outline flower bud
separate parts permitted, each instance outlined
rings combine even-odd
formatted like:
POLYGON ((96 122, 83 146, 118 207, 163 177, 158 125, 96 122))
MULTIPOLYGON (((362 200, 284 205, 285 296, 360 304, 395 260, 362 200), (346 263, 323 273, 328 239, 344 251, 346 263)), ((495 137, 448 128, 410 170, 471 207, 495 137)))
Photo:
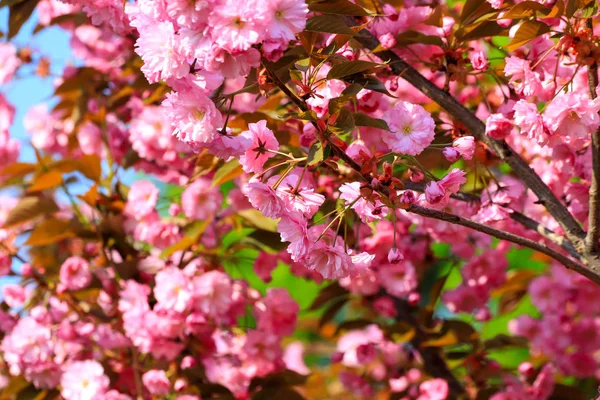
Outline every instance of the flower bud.
POLYGON ((452 147, 448 147, 443 149, 443 154, 445 158, 449 161, 453 163, 459 160, 460 158, 460 152, 456 149, 452 147))
POLYGON ((404 258, 403 254, 401 253, 399 249, 395 248, 393 248, 389 251, 388 256, 388 261, 392 264, 396 264, 403 260, 404 258))

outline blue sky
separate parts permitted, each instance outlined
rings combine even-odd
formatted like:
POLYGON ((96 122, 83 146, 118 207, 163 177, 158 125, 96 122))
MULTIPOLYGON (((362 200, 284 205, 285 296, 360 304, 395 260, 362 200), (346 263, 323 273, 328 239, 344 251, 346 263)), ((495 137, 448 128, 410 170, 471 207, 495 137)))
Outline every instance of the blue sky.
MULTIPOLYGON (((33 149, 28 145, 29 137, 23 126, 23 120, 29 108, 37 104, 49 101, 53 92, 53 80, 55 76, 60 76, 64 66, 72 60, 69 44, 69 34, 57 27, 49 27, 33 35, 33 31, 38 23, 35 14, 22 28, 18 35, 11 41, 19 48, 26 46, 31 48, 34 52, 50 58, 51 62, 51 76, 44 79, 34 74, 35 66, 23 66, 18 72, 16 77, 12 82, 0 86, 0 90, 16 109, 15 119, 10 132, 11 136, 21 141, 21 161, 31 161, 35 160, 33 149)), ((8 8, 0 8, 0 30, 6 34, 8 25, 8 8)), ((13 278, 2 278, 0 282, 0 286, 14 280, 13 278)), ((19 269, 18 261, 14 260, 13 268, 19 269)), ((7 40, 5 36, 0 40, 7 40)), ((0 291, 0 299, 2 295, 0 291)))

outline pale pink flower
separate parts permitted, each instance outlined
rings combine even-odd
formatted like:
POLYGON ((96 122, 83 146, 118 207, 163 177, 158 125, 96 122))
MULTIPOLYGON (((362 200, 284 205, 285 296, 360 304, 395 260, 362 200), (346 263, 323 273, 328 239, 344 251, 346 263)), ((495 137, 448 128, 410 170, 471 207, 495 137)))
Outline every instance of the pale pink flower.
POLYGON ((381 330, 376 324, 371 324, 362 329, 352 330, 342 335, 338 340, 336 351, 342 355, 341 361, 344 366, 351 367, 359 367, 361 364, 358 359, 357 349, 363 345, 373 344, 377 345, 383 342, 384 338, 383 332, 381 330))
POLYGON ((186 188, 181 197, 181 202, 182 210, 189 219, 204 220, 215 217, 221 208, 223 198, 217 187, 212 187, 211 180, 204 177, 199 177, 186 188))
POLYGON ((17 50, 12 43, 0 43, 0 60, 2 60, 2 63, 0 67, 0 85, 9 82, 13 77, 15 73, 18 68, 22 63, 20 59, 17 54, 17 50))
POLYGON ((252 172, 259 174, 263 172, 263 166, 268 159, 276 155, 270 151, 277 151, 279 148, 279 144, 272 131, 266 126, 267 120, 262 120, 256 123, 249 123, 248 130, 241 133, 242 136, 252 141, 252 144, 247 148, 245 152, 240 158, 240 163, 243 167, 244 171, 248 173, 252 172))
POLYGON ((134 181, 131 187, 129 193, 125 209, 126 214, 137 220, 141 220, 153 212, 157 203, 159 191, 152 182, 144 180, 134 181))
POLYGON ((527 97, 534 96, 544 96, 543 89, 539 74, 531 70, 530 62, 527 60, 516 56, 506 57, 506 62, 504 70, 505 76, 510 77, 509 84, 515 89, 516 93, 527 97))
POLYGON ((513 128, 513 124, 503 115, 498 113, 490 115, 486 121, 486 134, 495 139, 501 140, 505 138, 512 132, 513 128))
POLYGON ((0 93, 0 133, 8 131, 13 122, 15 112, 15 108, 9 103, 4 94, 0 93))
POLYGON ((78 256, 71 256, 62 265, 59 272, 60 284, 67 290, 79 290, 88 286, 92 281, 92 274, 90 270, 88 261, 78 256))
MULTIPOLYGON (((318 210, 325 200, 324 196, 315 192, 315 190, 306 179, 299 182, 300 177, 294 173, 286 177, 280 184, 276 191, 277 195, 283 200, 286 209, 290 212, 295 212, 300 213, 307 218, 311 218, 318 210)), ((268 182, 275 181, 280 177, 276 175, 268 182)))
POLYGON ((26 289, 22 286, 18 284, 5 284, 2 288, 2 294, 5 302, 8 306, 12 308, 21 307, 27 301, 27 297, 26 289))
POLYGON ((384 218, 388 215, 388 208, 384 206, 380 200, 369 200, 364 198, 360 192, 361 184, 360 182, 354 182, 350 183, 345 183, 340 186, 340 198, 345 200, 345 206, 352 205, 351 207, 363 221, 367 223, 384 218))
POLYGON ((311 246, 311 242, 308 236, 308 232, 307 221, 302 216, 295 213, 287 213, 282 216, 278 226, 278 231, 280 234, 282 242, 290 242, 287 251, 291 254, 293 261, 298 261, 306 256, 311 246))
POLYGON ((269 288, 264 298, 255 304, 254 315, 257 320, 257 329, 274 334, 278 336, 282 336, 291 335, 294 330, 299 310, 297 302, 291 297, 286 289, 278 288, 269 288))
POLYGON ((155 22, 151 25, 147 25, 140 31, 140 35, 136 42, 135 52, 140 55, 145 64, 140 68, 150 83, 157 82, 171 78, 180 78, 190 73, 190 67, 187 61, 174 27, 172 23, 167 21, 159 22, 155 22))
POLYGON ((188 287, 189 282, 183 271, 176 267, 172 266, 165 269, 158 273, 155 278, 156 284, 154 291, 154 295, 159 304, 166 309, 170 309, 179 312, 183 312, 187 309, 191 299, 191 294, 188 287))
POLYGON ((169 393, 170 389, 170 382, 166 375, 165 371, 161 370, 157 370, 153 369, 146 372, 142 375, 142 381, 145 387, 151 394, 156 395, 165 395, 169 393))
POLYGON ((587 95, 574 92, 569 92, 559 95, 553 99, 547 107, 543 115, 543 119, 545 124, 553 134, 559 135, 562 140, 577 150, 581 149, 586 142, 590 140, 590 134, 598 129, 600 125, 600 116, 597 115, 600 110, 600 100, 590 100, 587 95))
POLYGON ((285 210, 285 204, 283 201, 271 187, 259 181, 252 181, 244 187, 244 193, 248 198, 253 207, 261 211, 264 216, 275 219, 281 217, 285 210))
POLYGON ((381 284, 390 295, 398 297, 403 297, 407 296, 417 288, 418 280, 414 266, 409 261, 405 261, 394 264, 390 264, 386 266, 382 266, 379 270, 379 277, 381 284))
POLYGON ((233 288, 231 280, 227 274, 219 271, 210 271, 192 280, 192 301, 195 309, 213 317, 219 317, 228 311, 233 302, 233 288))
POLYGON ((471 160, 475 153, 476 144, 475 146, 475 140, 473 136, 465 136, 455 139, 452 144, 452 147, 458 151, 462 157, 466 160, 471 160))
POLYGON ((435 123, 430 114, 420 106, 407 102, 399 102, 395 107, 384 113, 382 117, 387 123, 390 131, 383 134, 382 139, 390 148, 394 152, 402 154, 417 155, 421 153, 434 140, 435 134, 435 123))
POLYGON ((214 41, 222 48, 232 53, 248 50, 252 45, 261 41, 264 37, 267 21, 265 14, 266 10, 265 8, 266 4, 262 1, 252 0, 241 3, 235 0, 225 0, 222 4, 216 7, 209 18, 209 25, 213 28, 209 31, 214 41))
POLYGON ((472 65, 475 70, 482 71, 487 69, 489 65, 489 63, 483 51, 474 51, 470 56, 470 60, 472 65))
POLYGON ((280 39, 286 41, 294 40, 295 34, 304 30, 305 25, 308 12, 308 6, 303 0, 276 0, 268 2, 268 11, 270 22, 267 27, 266 37, 269 39, 280 39))
POLYGON ((287 369, 294 371, 302 375, 307 375, 310 373, 310 369, 306 365, 303 358, 304 348, 304 344, 300 341, 295 341, 288 344, 285 349, 282 357, 284 362, 287 369))
POLYGON ((372 398, 374 391, 367 381, 362 377, 353 373, 345 371, 342 371, 339 375, 339 379, 345 389, 352 393, 356 396, 360 398, 372 398))
POLYGON ((165 99, 162 104, 167 115, 175 128, 174 133, 178 139, 189 145, 196 151, 200 150, 204 144, 212 142, 218 134, 218 130, 223 128, 223 123, 222 116, 208 96, 199 90, 188 90, 186 91, 172 92, 167 94, 165 99))
POLYGON ((77 361, 70 364, 66 368, 61 378, 61 387, 62 385, 61 395, 67 400, 95 400, 108 389, 110 382, 108 377, 104 374, 104 370, 101 364, 93 360, 87 360, 85 361, 77 361))
POLYGON ((514 122, 515 126, 519 127, 521 134, 525 134, 528 138, 536 140, 540 144, 546 144, 550 137, 551 133, 545 125, 543 117, 538 111, 535 103, 531 103, 521 99, 517 102, 515 104, 513 108, 514 114, 514 122))
POLYGON ((342 245, 329 245, 321 240, 316 243, 311 249, 306 258, 306 267, 317 272, 325 279, 339 279, 354 275, 356 271, 351 258, 347 253, 342 245))

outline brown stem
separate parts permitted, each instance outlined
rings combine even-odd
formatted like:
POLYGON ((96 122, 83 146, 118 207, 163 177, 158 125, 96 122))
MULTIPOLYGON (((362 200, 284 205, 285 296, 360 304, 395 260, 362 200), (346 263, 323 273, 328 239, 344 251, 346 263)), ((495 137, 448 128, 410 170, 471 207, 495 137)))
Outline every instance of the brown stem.
MULTIPOLYGON (((528 229, 536 232, 540 235, 561 247, 575 258, 583 262, 582 257, 565 237, 554 232, 540 223, 521 213, 511 209, 510 218, 528 229)), ((450 198, 471 203, 480 203, 481 201, 480 197, 470 193, 458 192, 454 194, 450 198)), ((406 189, 423 192, 425 184, 412 182, 404 182, 406 189)))
POLYGON ((600 284, 600 274, 580 264, 547 246, 523 237, 508 232, 502 231, 460 216, 416 205, 412 204, 407 211, 426 217, 440 220, 467 227, 500 239, 506 240, 519 245, 530 248, 539 252, 545 254, 559 262, 569 269, 573 270, 586 277, 597 284, 600 284))
MULTIPOLYGON (((587 234, 585 238, 585 252, 590 256, 598 250, 598 242, 600 238, 600 128, 592 133, 592 141, 591 145, 592 153, 592 178, 589 195, 589 205, 588 228, 587 234)), ((598 86, 598 63, 596 61, 588 67, 588 81, 589 91, 591 99, 596 99, 597 95, 596 90, 598 86)), ((592 20, 588 18, 587 22, 588 28, 593 29, 592 20)))
MULTIPOLYGON (((376 54, 382 60, 388 63, 394 74, 400 76, 443 108, 451 115, 469 129, 472 135, 485 144, 509 165, 512 169, 535 194, 548 211, 557 221, 565 232, 566 236, 577 248, 581 247, 585 233, 577 221, 543 181, 515 151, 504 141, 496 140, 485 134, 485 124, 451 95, 438 87, 426 78, 392 51, 381 51, 376 54)), ((354 38, 367 49, 374 50, 381 47, 379 42, 368 30, 364 29, 354 38)), ((358 24, 352 16, 345 19, 349 25, 354 26, 358 24)))

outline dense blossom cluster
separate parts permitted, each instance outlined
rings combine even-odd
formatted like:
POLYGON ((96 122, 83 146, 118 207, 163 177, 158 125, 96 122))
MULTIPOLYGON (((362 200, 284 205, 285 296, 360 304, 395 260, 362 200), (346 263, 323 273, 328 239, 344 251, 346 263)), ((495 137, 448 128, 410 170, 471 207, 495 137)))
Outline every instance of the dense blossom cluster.
MULTIPOLYGON (((32 106, 22 121, 37 155, 37 164, 19 162, 20 142, 9 134, 16 110, 0 92, 0 174, 3 186, 22 187, 22 195, 1 197, 0 206, 0 276, 19 276, 20 282, 2 283, 0 315, 0 392, 19 386, 59 393, 64 400, 199 399, 225 393, 237 399, 272 398, 273 392, 319 399, 345 393, 368 400, 380 394, 403 400, 442 400, 457 397, 530 400, 549 400, 557 383, 600 376, 598 285, 555 262, 581 250, 566 245, 570 233, 538 194, 545 184, 581 228, 587 230, 594 176, 593 134, 600 128, 600 100, 597 92, 598 28, 585 10, 555 18, 563 9, 547 2, 470 1, 458 7, 415 0, 370 6, 361 1, 248 0, 136 0, 40 0, 36 6, 40 29, 56 25, 68 32, 78 67, 69 65, 54 82, 56 103, 32 106), (514 264, 515 245, 486 235, 491 230, 546 251, 549 272, 514 264), (528 342, 530 358, 513 371, 486 352, 502 346, 522 346, 528 342), (293 280, 324 286, 304 318, 303 294, 281 284, 282 264, 293 280), (496 338, 485 338, 473 328, 493 326, 495 316, 509 324, 496 338), (512 43, 500 59, 491 56, 495 35, 508 35, 512 43), (518 156, 540 177, 532 185, 517 174, 518 156), (424 80, 453 100, 441 109, 431 102, 432 90, 424 80), (145 176, 128 183, 121 171, 131 167, 145 176), (467 26, 472 16, 494 26, 493 34, 482 33, 489 25, 467 26), (522 28, 535 23, 539 34, 524 41, 522 28), (471 109, 478 123, 465 124, 459 115, 471 109), (506 321, 506 312, 529 306, 526 313, 506 321), (318 329, 321 337, 297 341, 309 329, 318 329), (325 305, 317 327, 309 313, 325 305), (73 183, 87 185, 87 192, 73 196, 73 183), (384 49, 413 67, 399 67, 384 49), (364 37, 380 42, 375 49, 364 44, 364 37), (305 363, 304 351, 322 359, 305 363), (358 24, 363 31, 346 23, 346 16, 358 24), (413 88, 410 75, 423 78, 413 88), (527 3, 534 12, 517 11, 527 3)), ((41 61, 9 42, 0 44, 0 89, 11 84, 27 64, 41 61)))

